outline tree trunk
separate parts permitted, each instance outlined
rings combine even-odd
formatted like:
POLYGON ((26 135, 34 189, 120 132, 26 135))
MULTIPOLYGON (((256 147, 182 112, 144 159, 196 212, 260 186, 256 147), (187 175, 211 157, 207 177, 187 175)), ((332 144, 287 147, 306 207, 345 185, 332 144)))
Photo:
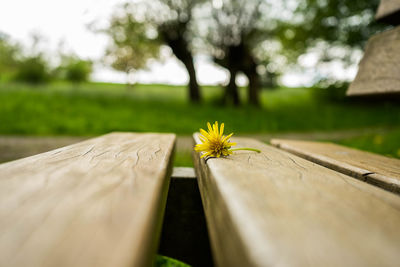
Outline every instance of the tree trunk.
POLYGON ((238 90, 238 88, 236 84, 236 77, 237 71, 235 70, 230 69, 229 71, 230 73, 230 79, 228 84, 225 89, 225 103, 231 104, 229 103, 231 103, 235 106, 239 106, 240 104, 240 100, 238 90))
POLYGON ((192 103, 197 103, 201 102, 202 98, 200 93, 200 89, 197 81, 195 67, 194 69, 193 57, 192 53, 189 47, 189 44, 185 38, 183 33, 186 31, 186 23, 179 23, 177 24, 164 24, 159 26, 159 32, 167 45, 169 46, 176 57, 184 64, 189 76, 189 82, 188 86, 189 92, 189 101, 192 103))
POLYGON ((133 88, 134 84, 131 83, 131 79, 130 78, 132 74, 132 71, 128 70, 130 71, 127 71, 125 72, 126 76, 126 90, 129 91, 133 88))
POLYGON ((198 103, 201 102, 201 96, 199 86, 197 81, 196 74, 193 62, 193 58, 191 57, 182 61, 184 64, 187 70, 189 77, 189 82, 188 86, 189 92, 189 98, 190 102, 194 103, 198 103))
POLYGON ((253 73, 249 73, 247 76, 249 81, 248 90, 248 100, 250 104, 256 106, 260 106, 259 94, 260 88, 260 79, 259 75, 255 72, 253 73))
POLYGON ((246 66, 245 64, 243 65, 247 67, 243 70, 249 81, 248 90, 248 103, 254 106, 260 106, 259 93, 261 85, 260 78, 259 74, 258 74, 256 69, 257 65, 254 60, 251 56, 247 56, 247 62, 246 66))

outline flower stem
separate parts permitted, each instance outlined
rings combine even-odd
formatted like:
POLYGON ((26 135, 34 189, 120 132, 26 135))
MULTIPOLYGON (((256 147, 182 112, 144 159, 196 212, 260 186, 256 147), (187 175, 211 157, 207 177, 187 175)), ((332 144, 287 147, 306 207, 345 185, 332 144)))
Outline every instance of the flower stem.
POLYGON ((261 152, 261 150, 253 148, 235 148, 233 149, 229 149, 232 151, 244 150, 253 151, 259 153, 261 152))

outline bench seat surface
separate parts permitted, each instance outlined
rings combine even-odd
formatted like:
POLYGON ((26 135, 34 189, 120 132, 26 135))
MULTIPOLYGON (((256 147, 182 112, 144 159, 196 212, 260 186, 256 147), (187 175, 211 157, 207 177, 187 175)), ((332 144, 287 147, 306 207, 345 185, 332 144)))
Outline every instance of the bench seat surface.
MULTIPOLYGON (((353 178, 326 168, 281 150, 254 140, 243 138, 232 138, 238 143, 237 147, 251 147, 260 149, 262 153, 246 151, 238 151, 226 158, 200 159, 200 153, 193 154, 214 255, 219 266, 395 266, 400 261, 400 232, 398 228, 400 224, 400 197, 353 178)), ((194 134, 195 143, 199 143, 198 135, 194 134)))
POLYGON ((170 168, 170 159, 175 140, 175 134, 149 134, 113 133, 107 135, 20 160, 0 165, 0 266, 145 266, 150 264, 156 249, 156 240, 169 180, 170 168))
POLYGON ((285 150, 334 170, 338 171, 394 192, 400 193, 400 160, 383 156, 368 152, 362 151, 331 143, 306 141, 289 140, 279 139, 272 139, 271 144, 285 150))
POLYGON ((400 88, 400 26, 397 27, 372 36, 367 43, 363 57, 359 64, 359 68, 356 76, 354 80, 350 85, 346 93, 350 96, 370 95, 379 94, 383 95, 388 94, 400 94, 400 88))

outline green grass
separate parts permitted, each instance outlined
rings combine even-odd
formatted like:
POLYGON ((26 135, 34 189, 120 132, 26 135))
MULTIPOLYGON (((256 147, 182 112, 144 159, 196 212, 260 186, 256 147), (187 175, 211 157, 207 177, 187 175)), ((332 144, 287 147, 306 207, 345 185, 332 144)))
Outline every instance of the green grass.
POLYGON ((400 128, 387 132, 388 133, 372 134, 362 135, 358 137, 350 138, 337 141, 336 143, 366 151, 377 153, 387 156, 396 158, 400 158, 400 128))
MULTIPOLYGON (((387 135, 382 136, 382 142, 378 144, 376 135, 369 135, 337 141, 342 144, 378 153, 399 157, 400 139, 400 105, 395 101, 355 101, 347 99, 327 98, 328 94, 321 90, 302 88, 282 88, 270 91, 264 90, 262 94, 262 108, 254 108, 246 105, 236 108, 219 105, 223 91, 220 87, 204 86, 202 90, 206 102, 201 105, 190 105, 186 99, 186 90, 185 86, 151 85, 137 85, 131 89, 119 84, 88 83, 77 86, 66 83, 56 83, 40 86, 13 83, 7 84, 2 83, 0 87, 0 135, 39 135, 44 136, 59 135, 92 136, 114 131, 155 132, 173 132, 180 135, 190 135, 208 122, 216 121, 225 122, 227 132, 235 132, 235 134, 331 131, 366 128, 382 128, 389 129, 387 135)), ((190 151, 177 151, 174 165, 191 166, 190 151)), ((240 92, 244 100, 246 91, 243 87, 240 92)))
POLYGON ((156 260, 154 264, 154 267, 189 267, 191 266, 187 264, 175 259, 168 257, 160 255, 156 255, 156 260))
POLYGON ((189 134, 204 126, 207 121, 224 121, 228 130, 237 133, 255 133, 305 131, 328 131, 342 129, 356 129, 362 127, 387 127, 400 126, 400 106, 393 102, 341 102, 323 101, 315 96, 310 89, 296 88, 283 88, 272 91, 263 91, 262 96, 263 107, 259 109, 246 106, 238 108, 224 107, 217 103, 223 92, 219 87, 203 87, 206 103, 202 105, 192 105, 186 102, 186 91, 184 87, 159 85, 140 85, 128 90, 124 85, 88 83, 75 87, 69 84, 60 83, 37 87, 19 84, 0 84, 0 134, 53 135, 96 135, 114 131, 159 132, 174 132, 178 134, 189 134))
POLYGON ((177 150, 174 157, 174 166, 185 167, 194 167, 192 159, 191 151, 185 151, 187 150, 181 151, 177 150))

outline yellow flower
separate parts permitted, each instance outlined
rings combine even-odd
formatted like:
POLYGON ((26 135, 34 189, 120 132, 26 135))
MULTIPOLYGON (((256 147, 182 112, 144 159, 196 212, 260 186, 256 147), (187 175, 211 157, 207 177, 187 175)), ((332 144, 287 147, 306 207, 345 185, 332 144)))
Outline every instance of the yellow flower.
POLYGON ((223 135, 224 127, 224 123, 221 124, 220 129, 218 127, 218 122, 216 122, 211 126, 209 122, 207 124, 208 128, 208 132, 200 128, 201 135, 199 137, 202 143, 195 146, 195 151, 200 152, 205 152, 201 157, 201 158, 210 156, 213 157, 228 156, 226 155, 232 154, 231 147, 237 144, 230 142, 230 137, 234 134, 232 133, 226 136, 223 135))

